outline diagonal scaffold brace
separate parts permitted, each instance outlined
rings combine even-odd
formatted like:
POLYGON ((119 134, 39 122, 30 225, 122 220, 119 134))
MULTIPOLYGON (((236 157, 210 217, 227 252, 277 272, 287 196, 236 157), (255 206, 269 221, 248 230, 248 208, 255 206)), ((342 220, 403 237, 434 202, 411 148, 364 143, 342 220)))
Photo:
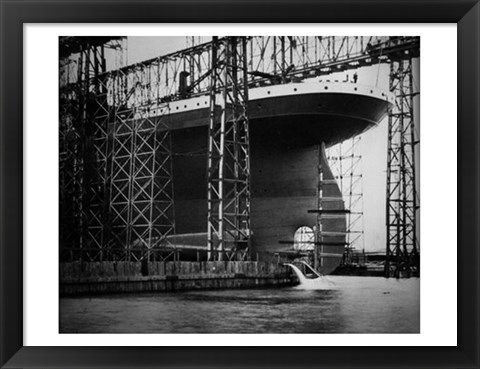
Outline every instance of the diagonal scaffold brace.
POLYGON ((246 37, 228 37, 220 39, 214 36, 212 44, 210 103, 210 114, 208 142, 208 260, 244 260, 248 255, 250 236, 250 164, 249 141, 249 126, 247 109, 248 99, 246 37))

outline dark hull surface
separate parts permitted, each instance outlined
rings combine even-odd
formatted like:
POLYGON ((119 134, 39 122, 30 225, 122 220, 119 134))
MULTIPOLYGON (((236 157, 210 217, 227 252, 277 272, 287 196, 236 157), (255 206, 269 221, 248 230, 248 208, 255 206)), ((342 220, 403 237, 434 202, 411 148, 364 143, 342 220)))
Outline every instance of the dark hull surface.
MULTIPOLYGON (((356 135, 377 124, 386 114, 389 103, 379 98, 356 94, 322 93, 278 97, 253 100, 249 103, 251 170, 251 203, 252 253, 259 253, 260 257, 268 252, 290 251, 296 230, 304 225, 313 228, 317 215, 307 211, 317 208, 318 165, 320 160, 324 169, 323 208, 343 210, 344 205, 339 188, 320 149, 322 141, 328 147, 356 135)), ((162 119, 172 128, 174 155, 173 166, 175 201, 176 233, 193 235, 186 238, 188 246, 206 246, 207 212, 207 172, 208 110, 200 101, 198 109, 170 114, 162 119)), ((346 222, 345 215, 337 215, 322 221, 322 232, 325 242, 341 243, 345 241, 346 222)), ((337 267, 342 257, 327 257, 322 259, 321 272, 328 274, 337 267)), ((325 246, 325 252, 342 255, 344 246, 325 246)))

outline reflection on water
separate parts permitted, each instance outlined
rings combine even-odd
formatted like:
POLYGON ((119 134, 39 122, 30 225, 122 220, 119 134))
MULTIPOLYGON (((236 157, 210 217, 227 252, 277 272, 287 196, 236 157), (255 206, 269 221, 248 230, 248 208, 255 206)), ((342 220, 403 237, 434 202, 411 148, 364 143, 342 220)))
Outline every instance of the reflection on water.
POLYGON ((170 293, 113 295, 60 299, 60 333, 66 333, 332 333, 420 333, 420 302, 419 279, 406 279, 400 280, 371 277, 352 277, 328 276, 328 280, 335 286, 333 290, 302 290, 294 287, 275 289, 193 291, 170 293))

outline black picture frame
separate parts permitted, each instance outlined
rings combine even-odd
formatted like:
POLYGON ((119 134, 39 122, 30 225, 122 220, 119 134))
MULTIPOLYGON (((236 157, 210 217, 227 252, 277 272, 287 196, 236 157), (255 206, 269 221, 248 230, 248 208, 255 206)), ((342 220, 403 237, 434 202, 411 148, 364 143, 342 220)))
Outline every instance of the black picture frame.
MULTIPOLYGON (((259 0, 254 2, 235 0, 160 0, 78 1, 34 0, 26 1, 0 0, 1 29, 0 130, 0 263, 1 288, 0 293, 0 366, 6 368, 359 368, 479 368, 479 236, 478 231, 479 183, 479 131, 480 5, 477 0, 387 0, 379 1, 357 0, 301 0, 297 1, 259 0), (458 205, 458 347, 452 347, 23 347, 23 129, 22 124, 23 104, 23 23, 82 23, 160 23, 164 22, 281 23, 416 23, 458 23, 458 205)), ((439 50, 438 62, 441 63, 441 54, 452 50, 447 44, 444 50, 439 50)), ((448 266, 439 266, 439 272, 447 272, 448 266)), ((445 154, 449 155, 447 142, 445 154)))

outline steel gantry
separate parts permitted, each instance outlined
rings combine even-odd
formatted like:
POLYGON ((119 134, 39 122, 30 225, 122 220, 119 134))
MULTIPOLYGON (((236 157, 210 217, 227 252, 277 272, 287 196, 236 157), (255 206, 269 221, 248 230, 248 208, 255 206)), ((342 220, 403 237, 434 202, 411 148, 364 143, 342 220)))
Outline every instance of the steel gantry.
POLYGON ((95 260, 103 260, 103 240, 106 221, 105 205, 106 169, 108 151, 106 130, 108 117, 107 94, 108 88, 102 75, 106 70, 105 49, 115 49, 120 37, 65 37, 60 39, 61 72, 60 77, 60 120, 59 124, 60 152, 60 184, 60 243, 63 248, 60 258, 95 260), (72 59, 72 54, 77 56, 72 59))
POLYGON ((65 80, 60 91, 60 185, 61 242, 63 258, 99 260, 109 258, 143 259, 150 256, 157 246, 168 242, 168 236, 175 231, 173 184, 171 168, 172 152, 168 120, 170 102, 197 96, 211 96, 211 117, 209 135, 209 241, 212 256, 216 250, 243 249, 250 236, 248 220, 249 204, 248 169, 248 119, 246 113, 247 87, 293 82, 383 63, 392 65, 391 88, 397 95, 396 106, 390 115, 387 210, 389 264, 406 265, 400 256, 409 254, 408 265, 413 265, 418 258, 415 211, 418 207, 415 184, 415 144, 411 93, 408 88, 411 78, 411 59, 419 55, 419 37, 254 36, 242 38, 228 37, 197 45, 198 40, 191 38, 189 48, 134 64, 108 70, 105 64, 105 52, 119 43, 120 37, 66 37, 60 39, 61 79, 65 80))
POLYGON ((169 113, 168 102, 160 102, 157 89, 153 88, 163 77, 159 63, 149 63, 148 67, 123 68, 107 71, 104 54, 107 47, 122 53, 121 38, 80 38, 61 38, 61 50, 64 54, 61 88, 60 143, 60 170, 61 258, 69 260, 144 260, 155 256, 156 246, 167 243, 167 236, 174 232, 174 214, 170 131, 162 118, 169 113), (72 74, 68 69, 72 64, 77 73, 76 78, 70 78, 72 74), (157 110, 153 119, 152 109, 157 110))
POLYGON ((208 141, 208 243, 209 259, 240 258, 244 257, 248 251, 250 235, 250 167, 249 144, 249 128, 247 108, 248 100, 246 39, 242 37, 227 37, 221 41, 215 36, 212 43, 212 62, 210 104, 210 117, 208 141))
MULTIPOLYGON (((419 37, 373 37, 331 36, 327 37, 317 36, 254 36, 245 38, 246 44, 246 57, 248 72, 248 83, 250 87, 257 85, 282 83, 335 73, 388 62, 391 55, 402 55, 406 51, 419 49, 419 37)), ((207 42, 178 51, 125 67, 120 69, 127 75, 132 74, 137 69, 147 69, 152 64, 156 65, 160 64, 163 75, 161 80, 151 86, 158 90, 158 94, 162 100, 177 100, 183 98, 210 94, 210 83, 212 42, 207 42), (184 79, 179 77, 181 71, 188 72, 188 84, 184 84, 184 79)), ((130 91, 133 87, 134 79, 126 79, 125 91, 130 91)))
POLYGON ((166 120, 170 112, 169 101, 161 102, 155 85, 162 79, 161 64, 151 63, 148 68, 141 68, 137 65, 132 69, 121 69, 110 74, 111 103, 114 108, 114 116, 110 124, 111 140, 112 138, 110 177, 110 223, 113 246, 117 249, 117 256, 129 260, 146 260, 160 258, 159 247, 167 245, 169 236, 174 234, 175 228, 171 136, 166 120), (125 90, 126 84, 133 87, 125 90))
POLYGON ((419 257, 419 248, 417 234, 417 213, 419 206, 416 179, 415 157, 417 153, 415 147, 419 143, 415 129, 414 96, 419 93, 415 89, 413 78, 413 70, 412 57, 392 60, 390 64, 390 90, 395 93, 396 98, 394 107, 389 114, 388 125, 388 148, 386 222, 387 230, 387 246, 386 253, 385 274, 388 278, 392 274, 398 278, 402 272, 409 274, 413 272, 418 273, 420 268, 419 257))

